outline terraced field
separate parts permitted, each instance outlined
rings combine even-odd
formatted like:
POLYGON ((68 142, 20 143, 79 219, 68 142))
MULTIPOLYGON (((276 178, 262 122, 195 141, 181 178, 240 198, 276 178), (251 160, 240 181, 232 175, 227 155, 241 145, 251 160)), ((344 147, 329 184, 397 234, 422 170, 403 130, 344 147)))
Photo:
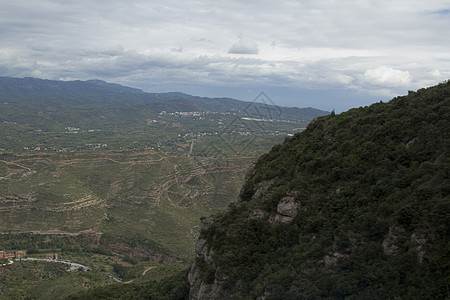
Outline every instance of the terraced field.
POLYGON ((228 203, 237 196, 246 170, 257 155, 232 156, 220 158, 179 156, 167 155, 150 150, 134 151, 87 152, 56 154, 20 154, 4 153, 0 154, 0 227, 4 233, 79 234, 88 231, 118 241, 114 244, 125 244, 117 247, 128 248, 132 243, 180 260, 189 260, 192 256, 192 245, 195 240, 200 217, 205 216, 225 208, 228 203), (154 244, 158 245, 157 249, 151 249, 154 244))
POLYGON ((278 107, 263 92, 252 103, 225 98, 203 98, 180 93, 153 94, 100 81, 86 81, 63 82, 37 79, 0 77, 0 251, 27 250, 27 256, 44 257, 46 253, 58 253, 61 258, 88 266, 93 271, 67 274, 63 268, 45 266, 29 262, 0 268, 0 300, 20 298, 57 299, 90 287, 114 283, 120 276, 124 282, 133 280, 132 285, 156 274, 161 278, 174 272, 168 266, 183 270, 192 261, 201 218, 225 209, 238 196, 246 171, 257 157, 288 136, 302 129, 314 118, 328 112, 310 108, 278 107), (154 263, 164 263, 153 270, 154 263))

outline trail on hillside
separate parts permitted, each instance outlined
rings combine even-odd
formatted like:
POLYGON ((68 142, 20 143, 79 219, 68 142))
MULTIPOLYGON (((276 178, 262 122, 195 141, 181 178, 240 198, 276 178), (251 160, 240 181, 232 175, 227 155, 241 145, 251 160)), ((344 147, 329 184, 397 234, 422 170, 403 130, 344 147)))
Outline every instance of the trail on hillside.
POLYGON ((76 158, 64 160, 53 160, 49 158, 45 158, 39 157, 34 158, 20 159, 9 162, 2 160, 0 160, 0 162, 4 162, 8 164, 12 164, 27 169, 31 171, 30 168, 17 164, 17 162, 29 161, 38 160, 44 160, 48 161, 52 163, 61 164, 69 163, 77 161, 88 161, 105 160, 110 161, 114 163, 121 164, 131 164, 148 163, 159 162, 166 158, 163 155, 161 158, 153 160, 128 161, 118 161, 114 159, 108 157, 86 158, 76 158))
POLYGON ((155 266, 149 266, 151 267, 147 267, 142 273, 142 276, 146 276, 144 275, 150 270, 156 268, 155 266))
POLYGON ((9 162, 4 160, 0 160, 0 162, 2 162, 9 165, 14 165, 24 169, 26 169, 31 172, 31 169, 22 165, 18 164, 14 161, 13 162, 9 162))

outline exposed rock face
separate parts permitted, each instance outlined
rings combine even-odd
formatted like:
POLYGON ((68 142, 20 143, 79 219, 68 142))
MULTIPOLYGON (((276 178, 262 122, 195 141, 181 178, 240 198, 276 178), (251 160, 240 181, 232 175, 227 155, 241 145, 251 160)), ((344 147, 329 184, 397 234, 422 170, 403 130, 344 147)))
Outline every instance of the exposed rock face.
POLYGON ((300 208, 300 203, 296 201, 295 200, 294 193, 291 193, 281 199, 277 206, 277 210, 276 214, 269 219, 269 222, 274 225, 277 224, 285 223, 290 222, 297 216, 299 208, 300 208))
POLYGON ((389 232, 386 238, 383 240, 382 245, 384 254, 388 256, 394 256, 394 255, 398 254, 399 250, 398 240, 400 236, 404 234, 405 230, 401 227, 396 225, 391 225, 389 229, 389 232))
MULTIPOLYGON (((202 275, 200 264, 199 262, 201 261, 207 264, 213 264, 213 252, 210 247, 207 243, 206 239, 199 237, 196 243, 196 259, 193 264, 188 274, 188 280, 191 286, 189 298, 194 300, 198 300, 221 299, 221 289, 220 284, 216 278, 213 283, 206 283, 202 275)), ((213 217, 208 218, 203 220, 201 230, 206 230, 213 222, 213 217)))
POLYGON ((266 191, 271 187, 276 180, 277 179, 270 179, 272 180, 263 181, 255 185, 254 189, 255 191, 252 197, 252 201, 256 200, 257 199, 264 199, 264 195, 265 197, 267 195, 266 191))
POLYGON ((189 299, 196 300, 205 300, 218 299, 222 299, 221 294, 221 290, 220 285, 216 280, 211 284, 207 284, 203 282, 200 276, 200 271, 197 264, 194 263, 188 275, 188 279, 191 286, 190 291, 189 299))
MULTIPOLYGON (((190 284, 190 299, 198 300, 224 299, 228 298, 220 285, 225 281, 226 277, 223 273, 219 271, 214 263, 214 252, 211 248, 206 239, 200 236, 196 243, 196 259, 191 267, 188 275, 188 279, 190 284), (212 282, 205 281, 205 270, 201 268, 207 265, 211 272, 214 272, 214 278, 212 282)), ((276 214, 272 214, 265 210, 258 208, 253 211, 249 217, 256 219, 266 219, 274 226, 279 224, 291 222, 297 215, 301 204, 296 199, 299 191, 289 191, 287 195, 281 198, 277 206, 276 214)), ((275 182, 275 178, 273 180, 261 182, 255 186, 255 191, 252 199, 263 199, 270 196, 269 187, 275 182)), ((201 231, 206 231, 214 222, 214 217, 210 217, 202 221, 201 231)))
POLYGON ((345 258, 346 258, 351 255, 352 252, 350 248, 344 249, 345 253, 338 251, 336 245, 334 245, 332 250, 328 254, 323 257, 321 261, 324 265, 326 269, 331 269, 337 264, 338 260, 345 258))
MULTIPOLYGON (((188 278, 191 287, 189 297, 193 300, 200 300, 223 299, 228 298, 225 291, 221 287, 222 282, 226 281, 226 275, 223 275, 214 263, 214 252, 211 248, 206 239, 200 236, 196 243, 196 258, 189 271, 188 278), (205 265, 209 272, 214 272, 214 277, 211 282, 205 279, 205 265)), ((275 214, 270 213, 264 209, 258 208, 252 211, 249 217, 253 219, 266 219, 274 226, 285 223, 291 222, 298 214, 301 203, 295 199, 300 191, 290 191, 280 200, 277 206, 277 210, 275 214)), ((275 178, 270 180, 261 182, 255 185, 253 195, 251 201, 261 201, 261 199, 267 199, 270 195, 269 188, 276 182, 275 178)), ((202 221, 201 231, 206 231, 214 222, 214 217, 209 217, 202 221)), ((243 200, 239 198, 238 202, 243 200)))
MULTIPOLYGON (((384 254, 388 256, 395 256, 401 252, 400 246, 405 243, 408 239, 409 234, 401 226, 395 225, 391 225, 387 237, 383 240, 382 245, 384 254)), ((424 255, 426 254, 426 246, 430 243, 433 238, 424 234, 420 233, 412 233, 409 238, 409 251, 417 252, 417 262, 422 265, 424 255)))
POLYGON ((415 249, 417 253, 417 258, 419 263, 421 263, 423 262, 423 258, 426 252, 424 248, 426 245, 428 241, 424 235, 423 234, 419 234, 413 233, 411 236, 411 242, 415 243, 416 245, 415 249))
POLYGON ((449 203, 448 124, 447 119, 450 112, 450 81, 444 91, 426 90, 410 97, 398 97, 388 104, 379 103, 335 116, 326 117, 314 122, 303 132, 295 135, 260 158, 242 190, 241 199, 225 213, 216 217, 214 224, 202 234, 211 245, 198 241, 197 261, 190 273, 191 299, 293 299, 316 298, 392 299, 414 297, 422 299, 450 298, 447 280, 448 266, 444 263, 447 256, 448 243, 449 203))

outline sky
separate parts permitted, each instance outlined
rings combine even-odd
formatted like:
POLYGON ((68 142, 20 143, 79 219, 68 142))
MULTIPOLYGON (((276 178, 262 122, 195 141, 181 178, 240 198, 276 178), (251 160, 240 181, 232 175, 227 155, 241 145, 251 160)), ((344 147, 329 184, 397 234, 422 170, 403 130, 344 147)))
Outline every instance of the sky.
POLYGON ((76 0, 0 0, 0 76, 27 77, 60 80, 78 80, 99 79, 142 89, 148 92, 178 91, 200 96, 233 98, 251 101, 261 92, 265 92, 275 104, 286 106, 311 107, 338 112, 380 101, 386 101, 412 90, 435 85, 450 78, 450 0, 436 0, 281 0, 277 1, 235 0, 220 1, 190 0, 76 0))

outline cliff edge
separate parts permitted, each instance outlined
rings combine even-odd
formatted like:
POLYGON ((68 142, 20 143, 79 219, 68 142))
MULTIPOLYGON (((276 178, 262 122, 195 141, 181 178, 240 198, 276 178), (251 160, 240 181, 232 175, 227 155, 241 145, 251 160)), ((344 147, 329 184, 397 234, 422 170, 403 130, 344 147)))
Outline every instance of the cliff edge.
POLYGON ((444 299, 449 297, 450 251, 450 162, 450 82, 445 82, 437 86, 417 91, 390 101, 352 110, 341 114, 320 117, 311 123, 305 131, 297 134, 261 157, 247 178, 238 202, 230 206, 227 212, 205 219, 196 246, 196 259, 189 273, 190 299, 389 299, 398 298, 444 299))

